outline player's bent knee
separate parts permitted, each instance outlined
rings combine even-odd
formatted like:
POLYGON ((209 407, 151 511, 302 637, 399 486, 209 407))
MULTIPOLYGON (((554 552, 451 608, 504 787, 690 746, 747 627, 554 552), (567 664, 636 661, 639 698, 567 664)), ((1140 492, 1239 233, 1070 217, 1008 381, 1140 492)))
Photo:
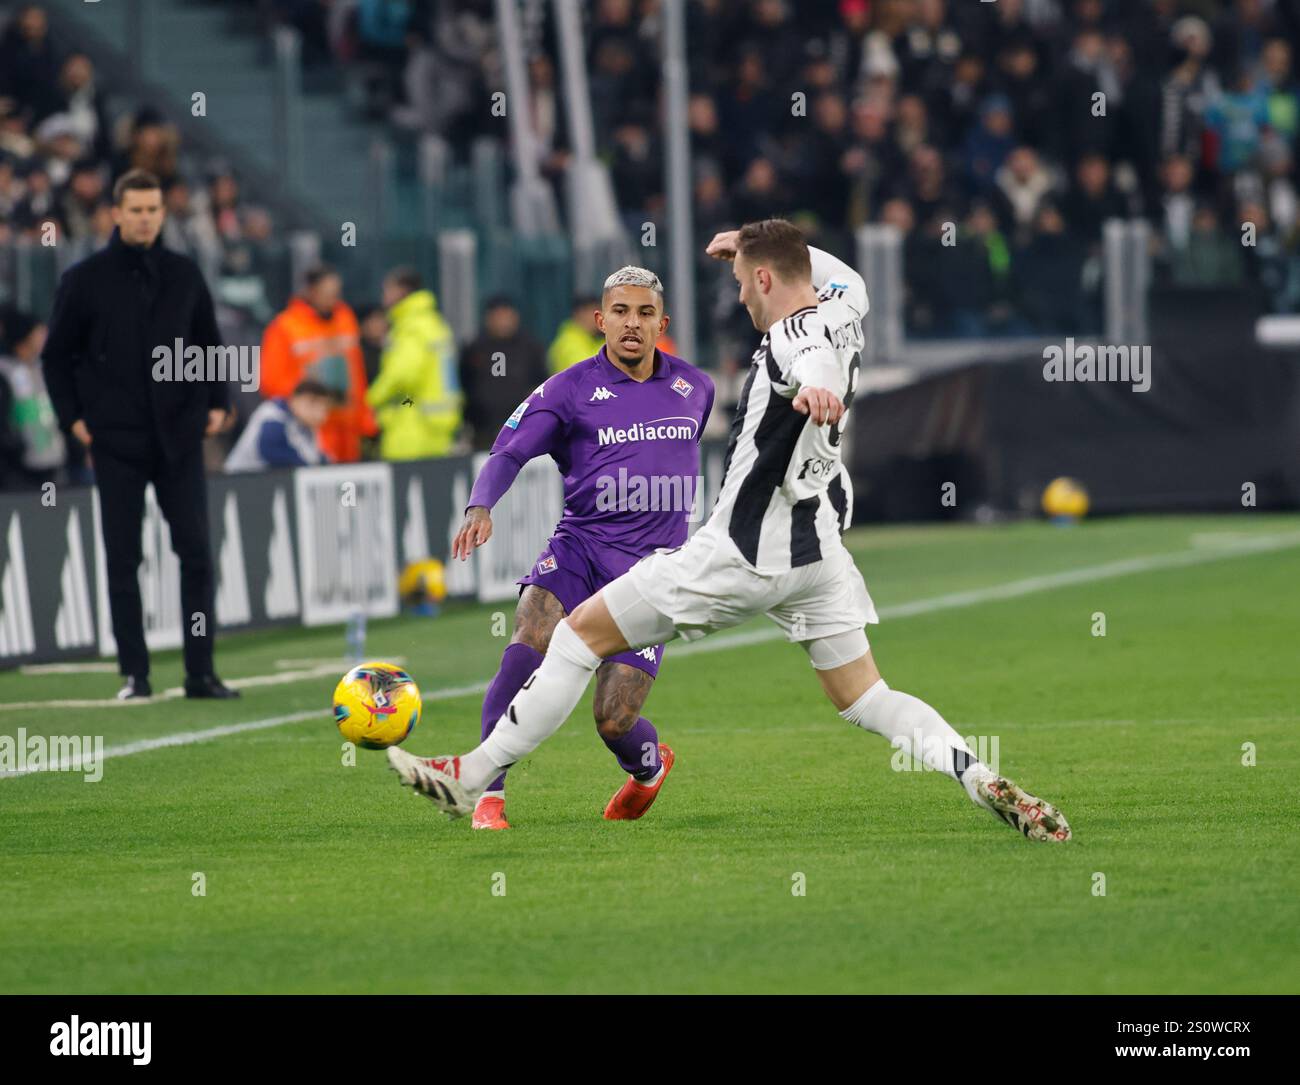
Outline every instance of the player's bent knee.
POLYGON ((628 646, 619 627, 613 619, 602 598, 602 593, 598 592, 576 607, 567 619, 568 625, 596 655, 606 657, 625 650, 628 646))
POLYGON ((868 641, 862 628, 812 640, 801 642, 809 655, 812 666, 819 671, 833 670, 861 659, 869 650, 868 641))

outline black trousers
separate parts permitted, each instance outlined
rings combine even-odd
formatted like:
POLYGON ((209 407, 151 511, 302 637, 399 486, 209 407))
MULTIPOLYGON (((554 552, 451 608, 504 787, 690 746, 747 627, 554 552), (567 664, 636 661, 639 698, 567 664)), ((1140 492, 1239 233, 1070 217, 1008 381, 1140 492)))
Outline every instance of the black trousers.
POLYGON ((152 481, 160 509, 169 526, 173 551, 179 559, 185 671, 190 676, 213 674, 213 645, 215 633, 214 574, 210 547, 205 474, 201 442, 179 458, 167 458, 152 435, 124 445, 108 446, 95 439, 90 446, 100 503, 112 627, 117 646, 120 674, 145 677, 150 673, 138 572, 142 557, 142 532, 146 484, 152 481))

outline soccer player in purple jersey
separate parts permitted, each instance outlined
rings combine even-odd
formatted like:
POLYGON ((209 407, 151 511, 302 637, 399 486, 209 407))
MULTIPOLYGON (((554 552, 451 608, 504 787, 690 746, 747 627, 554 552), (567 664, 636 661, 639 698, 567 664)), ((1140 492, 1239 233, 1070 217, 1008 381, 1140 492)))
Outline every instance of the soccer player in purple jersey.
MULTIPOLYGON (((683 545, 699 482, 699 439, 714 402, 714 384, 704 372, 655 347, 668 325, 661 284, 655 273, 629 265, 607 278, 596 320, 607 341, 596 355, 547 379, 507 419, 472 490, 463 524, 452 543, 452 557, 464 560, 492 535, 491 510, 530 459, 550 454, 564 477, 564 513, 550 540, 521 584, 513 635, 482 703, 481 734, 486 739, 542 660, 555 628, 575 607, 655 549, 683 545)), ((629 776, 603 813, 610 820, 638 818, 649 809, 673 764, 673 754, 641 711, 662 660, 663 643, 613 654, 597 668, 593 711, 600 736, 629 776)), ((477 829, 507 829, 503 770, 476 802, 471 824, 477 829)))

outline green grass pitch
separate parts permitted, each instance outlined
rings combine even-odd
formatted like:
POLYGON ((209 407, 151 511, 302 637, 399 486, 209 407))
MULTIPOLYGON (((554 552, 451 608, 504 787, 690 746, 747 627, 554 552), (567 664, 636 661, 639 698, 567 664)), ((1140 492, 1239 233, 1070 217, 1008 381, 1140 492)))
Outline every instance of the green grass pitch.
MULTIPOLYGON (((102 734, 107 747, 319 709, 310 719, 108 759, 98 784, 64 771, 0 779, 0 990, 17 992, 1300 992, 1296 846, 1300 785, 1300 516, 1236 515, 1102 520, 1064 529, 1042 524, 856 530, 848 538, 885 620, 868 634, 889 684, 932 702, 963 735, 997 736, 1002 771, 1063 808, 1076 834, 1066 846, 1032 845, 969 804, 957 785, 932 773, 892 771, 890 746, 845 724, 823 700, 801 650, 757 636, 704 652, 671 647, 646 710, 679 758, 659 803, 640 823, 605 823, 599 815, 622 775, 593 730, 588 699, 552 740, 510 774, 510 833, 474 833, 398 786, 382 754, 362 750, 349 768, 328 710, 333 677, 249 687, 233 705, 171 700, 140 706, 0 710, 0 733, 102 734)), ((371 624, 367 655, 403 658, 426 694, 426 715, 407 743, 415 753, 463 752, 478 740, 479 698, 436 694, 490 678, 505 642, 492 634, 496 607, 463 606, 371 624)), ((282 661, 342 659, 343 633, 333 629, 229 636, 217 648, 223 678, 275 674, 282 661)), ((114 674, 0 674, 0 702, 111 697, 114 674)), ((179 653, 155 656, 155 689, 180 683, 179 653)))

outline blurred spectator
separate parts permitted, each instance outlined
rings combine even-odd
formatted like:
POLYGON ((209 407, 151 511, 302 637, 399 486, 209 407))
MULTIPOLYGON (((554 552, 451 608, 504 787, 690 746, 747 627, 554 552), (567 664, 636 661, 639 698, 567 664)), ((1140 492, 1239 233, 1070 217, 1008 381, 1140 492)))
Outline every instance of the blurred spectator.
POLYGON ((226 460, 224 468, 227 473, 250 472, 276 467, 310 466, 328 462, 329 458, 319 445, 319 432, 332 411, 342 404, 337 390, 312 379, 300 381, 289 396, 276 396, 262 402, 253 412, 226 460))
POLYGON ((380 116, 393 107, 400 95, 407 56, 408 31, 411 25, 412 0, 356 0, 350 9, 354 59, 364 73, 367 109, 375 116, 380 116))
POLYGON ((22 175, 24 194, 15 207, 12 216, 13 223, 19 230, 35 236, 45 222, 59 223, 57 196, 46 169, 36 162, 30 161, 25 164, 22 175))
POLYGON ((403 79, 408 104, 394 110, 394 120, 402 126, 437 132, 456 144, 465 144, 479 131, 477 106, 486 96, 484 68, 497 39, 491 6, 485 3, 467 3, 456 0, 415 0, 407 37, 412 50, 403 79))
POLYGON ((92 237, 94 233, 94 217, 96 209, 104 202, 105 186, 102 170, 93 160, 82 160, 74 165, 68 184, 59 205, 59 213, 67 236, 74 241, 92 237))
POLYGON ((1172 261, 1173 279, 1175 285, 1193 287, 1216 287, 1223 288, 1240 286, 1244 278, 1242 247, 1239 238, 1226 237, 1222 232, 1218 215, 1211 204, 1203 204, 1197 208, 1193 216, 1191 233, 1185 250, 1175 253, 1172 261))
POLYGON ((382 295, 390 326, 377 377, 365 400, 375 411, 380 429, 380 453, 384 460, 403 460, 449 455, 461 422, 463 404, 457 372, 455 344, 451 328, 439 312, 433 292, 425 288, 417 271, 398 267, 384 278, 382 295))
POLYGON ((66 57, 61 66, 57 86, 59 113, 67 118, 81 145, 98 159, 107 158, 110 152, 109 126, 102 96, 97 88, 93 63, 84 53, 74 52, 66 57))
POLYGON ((175 177, 178 168, 179 134, 174 126, 164 121, 161 116, 151 109, 142 109, 128 123, 124 140, 125 146, 115 159, 113 171, 115 177, 132 169, 142 169, 157 176, 165 186, 175 177))
POLYGON ((321 265, 306 273, 303 289, 266 328, 261 345, 261 394, 267 398, 288 396, 305 379, 310 378, 339 394, 342 403, 330 411, 318 434, 321 449, 334 461, 344 463, 359 460, 361 435, 376 433, 376 424, 366 401, 367 385, 355 314, 341 297, 341 280, 336 270, 321 265))
POLYGON ((1031 147, 1021 146, 1012 151, 996 175, 997 190, 1003 209, 1003 219, 1014 232, 1017 239, 1022 241, 1028 238, 1044 200, 1054 189, 1054 179, 1031 147))
POLYGON ((788 213, 787 195, 780 183, 778 172, 774 163, 766 157, 756 157, 749 164, 742 179, 731 194, 732 209, 739 222, 752 221, 777 215, 788 213))
POLYGON ((662 209, 663 199, 662 169, 657 167, 662 161, 662 151, 647 125, 630 121, 617 125, 614 134, 614 154, 610 169, 610 177, 621 202, 633 212, 628 224, 629 232, 637 234, 647 215, 654 215, 662 209))
POLYGON ((1080 159, 1075 172, 1075 184, 1065 198, 1062 210, 1073 233, 1093 246, 1100 243, 1104 223, 1109 219, 1127 217, 1128 209, 1124 198, 1112 183, 1110 162, 1100 153, 1089 153, 1080 159))
POLYGON ((1264 129, 1269 121, 1269 102, 1267 93, 1263 86, 1257 86, 1251 73, 1243 69, 1237 73, 1232 90, 1220 95, 1206 107, 1204 117, 1206 132, 1206 159, 1221 173, 1234 173, 1255 163, 1264 129))
POLYGON ((469 428, 473 448, 478 451, 489 451, 502 426, 513 410, 548 378, 545 347, 522 326, 518 308, 509 297, 497 296, 486 302, 482 332, 462 353, 460 361, 460 379, 465 398, 464 421, 469 428))
POLYGON ((1003 45, 999 55, 999 73, 1001 90, 1008 98, 1016 124, 1016 132, 1019 143, 1045 151, 1054 145, 1055 107, 1052 97, 1052 81, 1040 69, 1040 58, 1032 36, 1027 35, 1014 38, 1003 45))
POLYGON ((48 32, 48 23, 44 10, 37 4, 27 4, 19 7, 0 35, 0 97, 13 98, 20 110, 40 118, 58 109, 57 75, 58 69, 56 54, 48 32))
POLYGON ((956 218, 964 202, 957 187, 950 179, 942 156, 936 148, 926 145, 917 148, 910 157, 907 174, 895 194, 906 198, 913 208, 917 221, 925 227, 937 217, 956 218))
POLYGON ((222 244, 211 216, 193 195, 190 185, 184 178, 177 177, 164 186, 164 199, 167 213, 162 236, 167 247, 195 259, 207 278, 214 278, 221 267, 223 254, 222 244))
POLYGON ((0 313, 0 490, 37 489, 44 483, 55 480, 66 457, 65 444, 44 379, 40 358, 46 339, 47 327, 28 313, 11 310, 0 313))
POLYGON ((1196 201, 1192 188, 1194 177, 1194 166, 1184 155, 1170 155, 1161 166, 1161 181, 1162 185, 1161 210, 1156 222, 1159 250, 1168 256, 1184 252, 1189 244, 1196 201))
POLYGON ((553 373, 557 373, 580 361, 595 355, 604 343, 604 336, 596 327, 594 313, 601 308, 601 300, 598 296, 580 295, 574 299, 570 316, 560 326, 547 351, 549 369, 553 373))
POLYGON ((1262 54, 1262 84, 1268 100, 1268 128, 1278 139, 1292 145, 1300 131, 1300 89, 1297 85, 1293 71, 1293 52, 1290 42, 1277 37, 1266 44, 1262 54))
POLYGON ((978 122, 969 132, 965 143, 964 154, 966 174, 976 189, 986 191, 993 188, 996 176, 1014 146, 1013 125, 1009 100, 1002 94, 990 96, 981 104, 978 122))
POLYGON ((381 304, 370 304, 361 307, 358 314, 361 346, 368 384, 373 384, 378 375, 383 350, 389 328, 387 312, 381 304))
POLYGON ((1092 327, 1082 287, 1083 250, 1068 238, 1065 222, 1057 206, 1045 201, 1035 210, 1030 241, 1014 253, 1013 267, 1016 290, 1022 312, 1032 331, 1041 335, 1058 335, 1086 331, 1092 327))
POLYGON ((1218 77, 1206 64, 1212 45, 1212 35, 1204 20, 1193 14, 1179 19, 1171 29, 1174 66, 1163 84, 1161 110, 1161 151, 1163 155, 1182 153, 1195 159, 1198 155, 1203 113, 1208 104, 1220 95, 1221 87, 1218 77))
POLYGON ((812 130, 800 145, 795 160, 802 206, 813 212, 822 223, 835 227, 846 221, 850 192, 850 167, 853 161, 847 161, 848 109, 842 97, 834 93, 825 93, 816 98, 812 106, 812 130))

